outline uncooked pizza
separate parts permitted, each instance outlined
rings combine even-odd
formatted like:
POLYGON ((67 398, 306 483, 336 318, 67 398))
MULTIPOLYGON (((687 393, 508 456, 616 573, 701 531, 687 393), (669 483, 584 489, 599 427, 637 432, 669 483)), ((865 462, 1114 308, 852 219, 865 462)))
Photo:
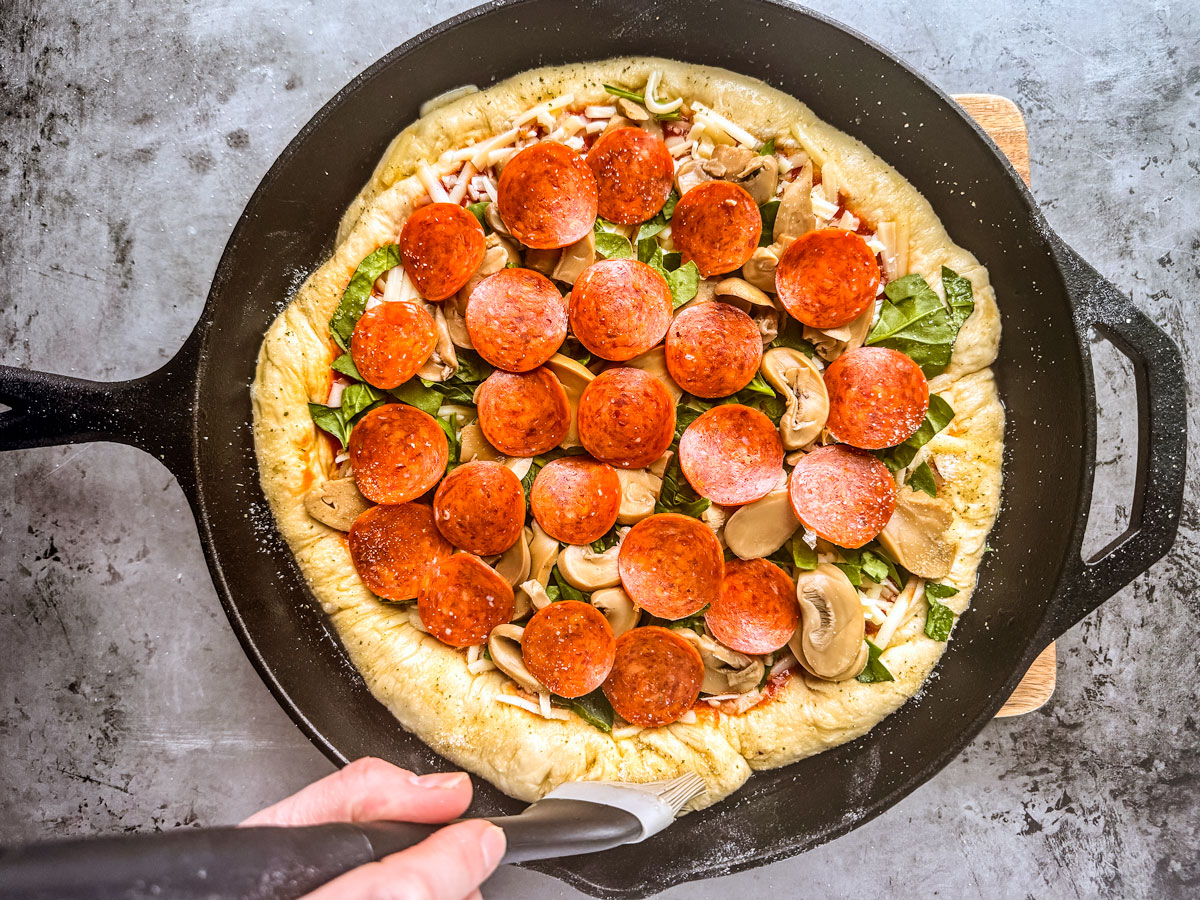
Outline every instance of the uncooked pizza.
POLYGON ((754 769, 781 766, 860 736, 919 691, 967 605, 999 502, 1003 415, 991 372, 1000 324, 986 269, 949 238, 927 200, 868 148, 818 119, 799 101, 740 74, 659 59, 627 58, 527 72, 486 90, 463 89, 430 102, 394 142, 342 222, 333 256, 308 279, 265 336, 253 389, 255 438, 264 491, 305 576, 373 695, 434 750, 526 801, 575 779, 653 780, 695 770, 707 780, 706 806, 738 788, 754 769))

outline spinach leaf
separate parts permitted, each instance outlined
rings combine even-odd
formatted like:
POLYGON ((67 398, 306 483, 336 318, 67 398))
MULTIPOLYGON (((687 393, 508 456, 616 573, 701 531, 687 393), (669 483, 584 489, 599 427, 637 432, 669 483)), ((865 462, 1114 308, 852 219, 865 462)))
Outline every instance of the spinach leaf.
POLYGON ((863 683, 872 683, 894 681, 894 677, 882 662, 880 658, 882 650, 867 638, 869 658, 864 671, 858 675, 856 680, 863 683))
POLYGON ((949 585, 933 582, 925 584, 925 595, 928 602, 928 609, 924 631, 927 637, 942 642, 947 641, 956 617, 951 609, 940 601, 958 593, 958 589, 949 585))
POLYGON ((919 429, 904 442, 894 447, 879 451, 875 451, 875 455, 894 473, 907 467, 915 457, 918 450, 949 425, 954 416, 954 411, 940 395, 930 394, 929 405, 926 417, 919 429))
POLYGON ((773 155, 775 151, 775 138, 772 137, 763 143, 758 152, 761 155, 766 156, 773 155))
POLYGON ((816 568, 819 563, 818 555, 815 547, 811 547, 803 540, 803 529, 799 529, 793 536, 791 540, 791 561, 796 569, 808 571, 816 568))
POLYGON ((681 197, 673 186, 668 197, 660 213, 663 218, 668 221, 672 219, 675 207, 681 197))
POLYGON ((595 237, 596 252, 602 257, 608 259, 619 259, 632 258, 634 254, 633 246, 628 238, 619 231, 620 227, 600 217, 596 217, 593 230, 595 237))
POLYGON ((710 501, 699 496, 683 476, 678 461, 678 453, 674 453, 663 475, 663 486, 658 500, 655 506, 655 513, 673 512, 698 518, 710 505, 710 501))
POLYGON ((447 436, 448 444, 448 468, 459 461, 459 450, 460 444, 457 433, 453 423, 440 417, 434 419, 447 436))
POLYGON ((615 525, 611 529, 590 545, 594 553, 602 553, 615 546, 619 543, 619 536, 617 532, 617 526, 615 525))
POLYGON ((493 367, 488 363, 475 351, 463 348, 456 348, 456 355, 459 366, 458 371, 448 380, 453 383, 464 384, 478 384, 487 378, 493 371, 493 367))
POLYGON ((751 381, 741 390, 752 393, 757 393, 772 397, 776 396, 774 389, 767 383, 760 372, 757 372, 751 381))
POLYGON ((862 551, 839 548, 839 551, 844 560, 833 564, 843 571, 853 586, 857 588, 862 586, 862 551))
MULTIPOLYGON (((895 584, 902 589, 907 582, 909 573, 897 565, 878 543, 872 543, 869 550, 864 548, 864 556, 869 555, 883 564, 886 570, 886 575, 890 576, 895 584)), ((877 582, 883 579, 877 577, 877 582)))
POLYGON ((758 247, 767 247, 773 243, 773 229, 781 201, 772 198, 758 208, 762 219, 762 231, 758 243, 758 247))
POLYGON ((596 690, 581 697, 572 699, 552 695, 551 700, 553 705, 572 710, 588 724, 606 733, 611 733, 614 719, 614 710, 601 689, 596 690))
POLYGON ((552 568, 552 577, 555 585, 558 589, 557 600, 572 600, 587 603, 590 599, 590 595, 572 586, 561 574, 557 565, 552 568))
POLYGON ((580 365, 587 366, 592 360, 591 353, 580 342, 573 334, 568 336, 559 352, 581 364, 580 365))
POLYGON ((673 309, 677 309, 694 298, 698 290, 700 278, 698 268, 693 260, 682 266, 680 254, 676 252, 665 253, 655 238, 645 238, 638 241, 638 259, 657 271, 666 281, 671 292, 673 309))
POLYGON ((905 484, 913 490, 919 490, 934 498, 937 496, 937 488, 935 479, 931 468, 927 462, 923 461, 906 479, 905 484))
POLYGON ((676 425, 673 442, 670 448, 677 449, 678 443, 687 427, 705 411, 688 405, 681 405, 676 407, 676 425))
POLYGON ((769 348, 784 347, 798 350, 811 359, 815 354, 815 348, 810 342, 803 338, 803 326, 796 320, 789 315, 783 314, 781 318, 780 329, 776 338, 770 343, 769 348))
POLYGON ((668 627, 680 627, 687 628, 694 631, 699 634, 703 634, 705 629, 705 615, 708 609, 707 603, 702 609, 690 615, 677 620, 669 621, 668 627))
POLYGON ((417 408, 434 417, 443 402, 443 395, 418 377, 414 377, 391 391, 392 396, 399 401, 417 408))
MULTIPOLYGON (((645 101, 644 95, 635 93, 609 84, 603 84, 605 91, 614 96, 630 100, 639 104, 644 105, 645 101)), ((670 113, 660 114, 653 114, 657 120, 665 121, 676 120, 680 118, 679 110, 675 110, 670 113)))
POLYGON ((485 232, 485 234, 492 230, 485 219, 485 212, 491 201, 486 200, 466 205, 466 209, 474 215, 485 232))
POLYGON ((881 345, 907 354, 921 366, 928 378, 940 373, 949 364, 957 333, 975 306, 970 282, 944 266, 942 275, 948 301, 943 302, 920 274, 914 273, 891 282, 885 288, 886 299, 882 305, 879 318, 866 340, 866 345, 881 345))
POLYGON ((308 407, 311 418, 317 427, 331 434, 339 440, 343 447, 348 446, 350 424, 339 407, 329 407, 322 404, 309 402, 308 407))
POLYGON ((331 365, 332 369, 353 379, 360 382, 365 380, 358 371, 350 353, 346 352, 338 357, 331 365))
POLYGON ((341 396, 341 410, 347 422, 374 405, 383 399, 384 394, 366 383, 360 383, 346 386, 341 396))
POLYGON ((348 350, 351 335, 358 320, 363 313, 374 282, 385 272, 401 264, 399 247, 395 244, 387 244, 377 249, 360 262, 344 292, 340 302, 330 321, 330 332, 335 341, 342 350, 348 350))
POLYGON ((861 560, 862 571, 872 580, 878 583, 882 581, 888 576, 889 572, 887 563, 882 559, 869 550, 863 550, 861 560))

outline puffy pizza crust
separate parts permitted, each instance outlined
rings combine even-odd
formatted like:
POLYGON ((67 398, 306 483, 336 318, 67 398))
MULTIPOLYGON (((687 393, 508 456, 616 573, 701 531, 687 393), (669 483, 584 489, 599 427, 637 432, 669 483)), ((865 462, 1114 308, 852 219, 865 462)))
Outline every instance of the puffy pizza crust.
POLYGON ((303 501, 307 488, 331 470, 330 450, 312 424, 305 404, 325 401, 335 349, 328 336, 328 322, 358 262, 384 243, 393 242, 423 189, 413 173, 423 161, 435 166, 441 153, 500 132, 515 115, 570 90, 578 103, 606 102, 605 81, 640 89, 652 69, 663 71, 660 94, 698 100, 763 138, 793 138, 798 124, 808 143, 839 167, 841 189, 858 213, 869 220, 908 223, 910 268, 936 286, 942 264, 971 279, 977 307, 959 335, 950 367, 934 384, 957 412, 953 423, 926 446, 947 480, 941 492, 953 503, 958 550, 949 579, 961 591, 947 602, 959 614, 968 606, 984 544, 999 507, 1004 414, 990 370, 1000 342, 999 316, 987 272, 969 252, 953 243, 928 202, 904 178, 858 141, 819 120, 803 104, 757 80, 714 68, 646 57, 533 70, 439 108, 410 125, 397 137, 342 221, 333 257, 311 276, 266 333, 252 390, 255 440, 263 491, 315 597, 330 616, 351 658, 372 692, 400 722, 437 752, 517 798, 531 802, 562 782, 581 779, 654 780, 693 770, 705 777, 709 790, 692 808, 714 804, 742 785, 753 770, 782 766, 862 735, 919 690, 946 646, 923 636, 923 604, 897 634, 882 658, 897 680, 883 684, 829 683, 794 675, 774 699, 736 717, 701 711, 695 724, 677 723, 616 740, 577 719, 550 721, 493 700, 507 680, 497 671, 471 676, 462 654, 413 628, 405 610, 378 600, 358 580, 344 536, 307 516, 303 501))

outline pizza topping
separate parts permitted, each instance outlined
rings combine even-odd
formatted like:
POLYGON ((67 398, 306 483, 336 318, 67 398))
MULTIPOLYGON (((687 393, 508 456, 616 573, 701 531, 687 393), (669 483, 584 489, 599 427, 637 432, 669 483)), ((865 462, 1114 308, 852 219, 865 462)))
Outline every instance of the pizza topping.
POLYGON ((529 269, 505 268, 481 282, 470 295, 466 311, 466 324, 474 349, 492 365, 511 372, 526 372, 546 362, 556 353, 567 336, 567 313, 560 292, 548 278, 529 269))
POLYGON ((534 677, 556 695, 576 699, 600 687, 612 668, 615 654, 615 639, 612 628, 603 613, 586 603, 570 600, 551 604, 535 613, 525 627, 521 645, 525 664, 534 677))
POLYGON ((673 321, 666 335, 666 364, 674 381, 684 390, 698 397, 715 398, 732 395, 749 384, 757 372, 763 353, 761 334, 750 316, 733 306, 722 302, 707 302, 682 310, 673 321))
POLYGON ((543 453, 561 444, 568 432, 571 422, 571 410, 565 391, 555 375, 543 366, 526 373, 512 373, 496 370, 481 384, 475 396, 478 406, 479 423, 488 442, 507 456, 528 457, 543 453))
POLYGON ((832 564, 822 563, 813 570, 800 573, 797 579, 796 594, 800 609, 801 623, 788 645, 803 668, 816 677, 832 681, 842 681, 857 676, 867 661, 869 651, 865 642, 865 621, 863 607, 857 592, 844 573, 832 564))
POLYGON ((381 304, 367 311, 359 318, 351 337, 351 356, 357 370, 366 381, 376 387, 384 389, 395 388, 412 378, 434 351, 437 341, 437 333, 433 319, 419 304, 403 301, 381 304))
POLYGON ((608 465, 585 456, 569 456, 548 462, 538 473, 534 480, 530 500, 532 514, 548 535, 566 544, 589 544, 604 535, 615 524, 620 503, 620 484, 615 471, 608 465))
POLYGON ((617 473, 621 484, 622 493, 618 517, 618 524, 630 525, 642 520, 653 513, 663 486, 663 478, 647 467, 646 469, 618 469, 617 473))
POLYGON ((715 638, 730 648, 746 654, 767 654, 785 646, 799 624, 799 611, 791 578, 780 568, 767 560, 766 559, 734 560, 727 563, 719 596, 705 612, 705 621, 715 638))
POLYGON ((862 237, 853 232, 831 228, 811 231, 796 239, 780 257, 775 278, 777 294, 785 309, 798 321, 815 328, 835 328, 847 324, 857 318, 873 305, 879 288, 880 270, 875 256, 862 237))
POLYGON ((578 408, 578 430, 581 443, 596 459, 624 469, 641 469, 658 459, 671 445, 675 428, 675 405, 663 384, 652 375, 640 369, 624 367, 607 370, 595 378, 582 393, 578 408))
MULTIPOLYGON (((529 578, 532 564, 532 558, 529 545, 532 537, 531 529, 523 527, 521 535, 508 550, 504 551, 492 566, 514 589, 529 578)), ((524 518, 524 509, 522 509, 522 522, 524 518)))
POLYGON ((785 397, 786 411, 780 421, 779 429, 784 449, 790 451, 804 447, 816 440, 825 426, 830 407, 829 398, 821 371, 804 353, 790 347, 773 347, 764 353, 760 369, 765 382, 785 397))
POLYGON ((675 172, 676 185, 681 195, 705 181, 718 180, 732 183, 744 189, 759 206, 774 198, 778 184, 779 174, 778 164, 774 156, 761 154, 749 148, 723 144, 715 147, 709 160, 694 157, 680 163, 675 172))
POLYGON ((598 187, 598 210, 600 215, 614 223, 638 224, 651 218, 661 210, 671 190, 674 168, 674 160, 662 140, 644 129, 635 127, 624 127, 605 132, 594 144, 586 157, 598 187))
POLYGON ((913 490, 897 490, 895 511, 878 536, 879 544, 899 565, 918 576, 929 579, 939 579, 949 574, 957 548, 948 533, 955 517, 948 501, 913 490))
POLYGON ((757 246, 762 230, 762 219, 753 198, 741 187, 725 181, 712 181, 697 185, 683 195, 675 208, 672 223, 672 238, 684 261, 694 261, 703 277, 709 277, 738 269, 750 258, 757 246))
POLYGON ((305 494, 305 507, 310 516, 328 526, 343 532, 348 532, 356 519, 371 505, 358 489, 352 476, 331 479, 315 485, 305 494))
POLYGON ((525 516, 525 498, 520 481, 512 471, 497 462, 476 461, 463 464, 449 473, 438 487, 433 500, 433 508, 437 527, 448 540, 457 547, 480 556, 489 556, 502 553, 517 543, 523 529, 525 516))
POLYGON ((820 536, 840 547, 860 548, 874 538, 888 522, 896 506, 895 484, 886 466, 868 452, 839 445, 816 448, 799 460, 790 478, 789 493, 794 512, 803 524, 820 536))
MULTIPOLYGON (((757 690, 763 679, 765 668, 762 658, 749 656, 732 649, 709 636, 685 627, 675 627, 672 632, 684 638, 698 651, 705 669, 701 690, 701 695, 712 695, 704 699, 724 700, 736 698, 739 702, 736 711, 745 711, 761 697, 757 690)), ((792 586, 789 578, 788 587, 791 594, 792 586)))
POLYGON ((840 355, 825 369, 824 382, 828 394, 829 412, 826 427, 836 440, 864 449, 882 449, 900 444, 914 434, 924 421, 929 404, 929 387, 921 368, 909 357, 897 351, 880 347, 863 347, 840 355))
POLYGON ((440 301, 451 296, 463 286, 483 261, 485 250, 485 236, 478 220, 467 210, 455 203, 435 202, 419 208, 410 215, 402 228, 398 242, 405 271, 425 300, 440 301))
POLYGON ((581 591, 588 593, 603 589, 615 587, 620 584, 618 569, 619 543, 603 550, 597 550, 590 544, 570 544, 562 550, 558 558, 557 566, 559 575, 571 586, 581 591))
POLYGON ((494 627, 488 638, 487 645, 488 651, 495 666, 524 690, 537 695, 547 689, 536 679, 526 666, 522 650, 524 627, 510 623, 505 623, 494 627))
POLYGON ((595 591, 591 597, 591 602, 607 619, 616 638, 636 627, 641 617, 641 611, 621 587, 610 587, 595 591))
POLYGON ((443 476, 449 459, 449 446, 446 434, 435 418, 409 405, 394 403, 379 407, 365 414, 351 432, 348 451, 358 487, 364 496, 377 503, 394 504, 414 500, 433 488, 443 476))
POLYGON ((684 432, 679 442, 679 462, 686 479, 698 493, 715 503, 738 506, 765 497, 780 481, 782 475, 783 449, 779 434, 771 420, 761 412, 739 404, 723 404, 708 410, 693 421, 684 432))
POLYGON ((770 556, 782 547, 795 533, 800 525, 791 506, 786 486, 781 490, 774 490, 761 499, 740 507, 729 516, 724 525, 723 536, 728 549, 743 560, 770 556))
POLYGON ((704 666, 699 654, 684 638, 662 627, 648 626, 631 630, 617 639, 612 670, 603 685, 603 691, 616 712, 632 724, 649 727, 665 725, 680 719, 697 701, 704 676, 704 666))
POLYGON ((415 503, 372 506, 356 519, 349 533, 348 546, 355 569, 365 586, 379 597, 394 601, 411 600, 417 596, 421 582, 428 569, 451 555, 453 548, 436 528, 432 511, 427 505, 415 503))
POLYGON ((698 519, 673 513, 652 515, 632 527, 621 544, 618 560, 621 583, 633 602, 653 615, 667 619, 679 619, 696 613, 717 598, 724 573, 724 564, 721 546, 713 532, 698 519))
POLYGON ((590 351, 600 357, 618 362, 628 360, 649 350, 661 341, 671 322, 672 302, 671 291, 663 277, 646 264, 632 259, 608 259, 588 267, 576 281, 570 295, 569 308, 571 329, 577 339, 590 351))
POLYGON ((497 196, 498 211, 509 232, 526 246, 537 249, 556 249, 575 243, 592 230, 597 211, 597 188, 595 178, 583 157, 563 144, 550 141, 541 141, 518 152, 505 164, 498 181, 497 196))
POLYGON ((468 647, 485 643, 494 627, 510 620, 515 608, 513 588, 490 567, 477 557, 467 553, 458 553, 440 561, 428 571, 418 593, 418 610, 421 621, 430 634, 451 646, 468 647))

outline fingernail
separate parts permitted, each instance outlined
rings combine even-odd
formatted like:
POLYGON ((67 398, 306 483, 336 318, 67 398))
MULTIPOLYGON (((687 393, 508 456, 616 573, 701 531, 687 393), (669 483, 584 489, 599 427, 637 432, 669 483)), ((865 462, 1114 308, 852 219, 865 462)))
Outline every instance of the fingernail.
POLYGON ((506 837, 502 829, 493 824, 489 823, 481 836, 481 844, 485 865, 490 868, 496 867, 502 858, 506 848, 506 837))
POLYGON ((451 773, 437 773, 421 776, 413 776, 412 782, 419 787, 430 789, 453 789, 460 788, 468 779, 468 775, 463 772, 455 772, 451 773))

